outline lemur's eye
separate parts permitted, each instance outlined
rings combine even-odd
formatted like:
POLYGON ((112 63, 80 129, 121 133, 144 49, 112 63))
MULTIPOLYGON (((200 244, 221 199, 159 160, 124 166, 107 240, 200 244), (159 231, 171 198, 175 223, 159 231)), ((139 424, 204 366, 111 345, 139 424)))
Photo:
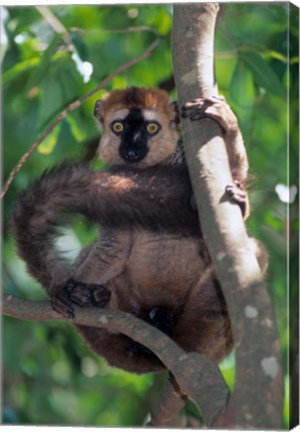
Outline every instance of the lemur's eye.
POLYGON ((160 126, 156 123, 152 122, 147 125, 147 132, 152 135, 156 134, 160 128, 160 126))
POLYGON ((117 133, 117 134, 122 132, 124 128, 123 124, 121 123, 122 122, 116 121, 112 123, 111 128, 113 132, 117 133))

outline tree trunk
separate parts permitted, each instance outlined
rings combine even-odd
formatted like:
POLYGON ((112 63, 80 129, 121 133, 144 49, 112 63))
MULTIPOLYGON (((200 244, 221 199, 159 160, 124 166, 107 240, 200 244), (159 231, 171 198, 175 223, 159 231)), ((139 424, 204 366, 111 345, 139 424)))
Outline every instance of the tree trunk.
MULTIPOLYGON (((259 266, 253 252, 249 250, 246 231, 239 207, 224 199, 225 186, 233 182, 230 171, 226 149, 218 124, 209 118, 196 122, 185 121, 181 122, 187 160, 199 212, 201 225, 217 276, 221 284, 230 314, 236 349, 236 382, 234 391, 225 410, 215 421, 215 427, 228 427, 261 429, 278 429, 282 427, 283 385, 282 380, 279 339, 272 308, 267 290, 263 283, 259 266)), ((216 3, 194 3, 174 6, 173 36, 172 44, 175 81, 178 94, 179 107, 197 97, 209 97, 217 94, 213 70, 213 48, 215 23, 219 7, 216 3)))

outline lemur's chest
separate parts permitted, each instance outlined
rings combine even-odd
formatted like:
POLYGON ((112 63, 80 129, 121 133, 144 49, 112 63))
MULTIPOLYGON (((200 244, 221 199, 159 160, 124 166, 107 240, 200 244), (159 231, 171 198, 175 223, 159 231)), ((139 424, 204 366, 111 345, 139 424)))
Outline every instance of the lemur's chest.
POLYGON ((132 285, 132 289, 138 293, 145 302, 153 302, 153 293, 163 301, 174 294, 179 300, 185 296, 189 286, 192 286, 199 278, 204 270, 205 265, 200 255, 200 244, 199 239, 192 237, 180 237, 179 235, 163 234, 156 234, 145 232, 140 232, 134 235, 133 246, 125 268, 129 275, 132 285))

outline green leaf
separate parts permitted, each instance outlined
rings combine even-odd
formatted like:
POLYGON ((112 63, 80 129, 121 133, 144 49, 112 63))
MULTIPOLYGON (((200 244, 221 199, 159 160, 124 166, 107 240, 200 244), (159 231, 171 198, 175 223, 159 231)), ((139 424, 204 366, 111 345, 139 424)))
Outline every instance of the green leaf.
POLYGON ((23 73, 35 67, 39 64, 40 60, 39 56, 28 60, 25 60, 16 64, 16 65, 7 70, 2 76, 2 82, 3 86, 7 85, 8 84, 13 80, 23 73))
POLYGON ((54 116, 59 114, 66 106, 78 96, 78 73, 74 64, 69 55, 58 58, 49 64, 48 71, 41 84, 42 94, 40 105, 39 127, 43 128, 52 120, 54 116))
POLYGON ((65 119, 66 121, 69 125, 73 136, 76 138, 77 142, 83 141, 86 137, 86 134, 85 134, 80 126, 80 124, 77 119, 74 118, 74 115, 68 115, 65 119))
POLYGON ((264 54, 265 58, 272 58, 280 61, 287 64, 288 62, 288 57, 284 55, 283 54, 273 50, 266 50, 264 54))
POLYGON ((71 32, 71 37, 72 41, 81 60, 84 61, 88 60, 89 56, 88 50, 87 46, 84 41, 81 37, 77 32, 71 32))
POLYGON ((53 54, 56 52, 58 46, 61 41, 61 37, 60 36, 56 34, 52 40, 48 47, 43 54, 40 64, 38 66, 33 72, 26 86, 27 91, 28 91, 33 87, 40 84, 41 81, 45 76, 46 75, 52 59, 53 54))
POLYGON ((252 74, 242 61, 238 61, 230 82, 229 87, 229 97, 232 102, 240 108, 252 108, 255 100, 255 89, 252 74))
POLYGON ((41 144, 38 148, 38 152, 45 155, 48 155, 52 153, 55 147, 58 140, 58 137, 61 130, 61 123, 59 123, 48 136, 41 144))
POLYGON ((40 105, 39 116, 39 127, 44 128, 48 123, 53 118, 55 114, 58 114, 60 109, 64 107, 65 101, 61 89, 61 84, 58 78, 58 75, 53 73, 50 70, 49 72, 43 81, 41 85, 42 93, 40 105))
POLYGON ((295 56, 295 57, 290 58, 290 65, 299 63, 299 56, 295 56))
POLYGON ((248 51, 244 51, 240 53, 241 60, 243 60, 245 64, 252 73, 255 81, 259 86, 265 89, 274 95, 284 97, 286 93, 278 77, 268 63, 259 55, 253 52, 248 51))
POLYGON ((229 86, 228 101, 234 110, 239 120, 240 127, 245 138, 250 134, 252 126, 253 114, 253 108, 256 98, 256 92, 253 77, 251 72, 244 64, 240 59, 237 64, 231 79, 229 86))

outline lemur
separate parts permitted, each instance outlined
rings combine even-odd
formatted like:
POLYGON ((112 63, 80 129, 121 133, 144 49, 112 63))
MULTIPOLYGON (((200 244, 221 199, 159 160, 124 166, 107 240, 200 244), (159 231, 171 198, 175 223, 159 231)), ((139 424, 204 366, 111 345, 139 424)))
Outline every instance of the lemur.
MULTIPOLYGON (((202 236, 197 212, 191 204, 193 193, 180 140, 176 105, 169 103, 168 93, 157 89, 131 88, 111 91, 103 100, 96 102, 94 114, 102 129, 102 134, 97 153, 110 167, 100 172, 93 171, 85 166, 66 162, 46 173, 25 191, 17 202, 13 218, 13 232, 19 254, 25 260, 28 270, 42 285, 51 298, 54 309, 71 320, 74 316, 73 304, 84 307, 95 306, 126 311, 144 320, 167 334, 181 347, 188 352, 194 351, 207 355, 215 362, 221 361, 233 348, 233 339, 227 307, 202 236), (91 222, 100 225, 100 240, 84 248, 72 266, 68 266, 55 248, 54 239, 58 234, 57 228, 63 224, 62 216, 74 213, 82 214, 91 222)), ((244 218, 249 214, 248 198, 245 188, 248 166, 247 156, 236 118, 224 99, 195 99, 182 108, 182 119, 198 120, 204 117, 214 118, 222 128, 233 178, 236 184, 227 186, 227 193, 232 202, 240 205, 244 218)), ((157 371, 165 367, 151 351, 122 334, 112 333, 103 329, 76 325, 92 350, 107 360, 110 365, 138 373, 157 371)), ((267 265, 263 247, 253 238, 249 239, 263 271, 267 265)))

